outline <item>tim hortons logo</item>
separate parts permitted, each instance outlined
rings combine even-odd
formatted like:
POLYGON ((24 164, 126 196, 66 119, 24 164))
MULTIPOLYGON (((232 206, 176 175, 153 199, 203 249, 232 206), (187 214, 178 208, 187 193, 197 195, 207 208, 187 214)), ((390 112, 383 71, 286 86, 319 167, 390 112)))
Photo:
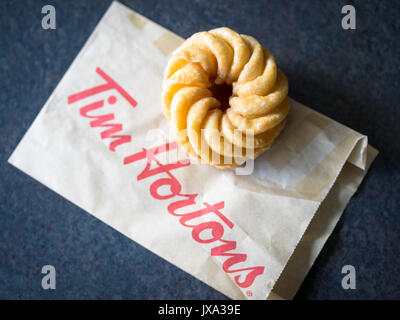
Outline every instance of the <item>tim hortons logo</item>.
MULTIPOLYGON (((148 179, 153 179, 149 191, 152 198, 159 201, 169 200, 166 209, 169 214, 178 218, 178 222, 184 227, 191 229, 191 235, 194 241, 201 244, 212 244, 210 254, 225 259, 222 265, 223 271, 229 274, 233 274, 234 280, 239 287, 244 288, 250 287, 258 276, 264 273, 264 266, 238 268, 234 266, 247 261, 247 254, 234 252, 237 247, 237 241, 224 239, 225 228, 233 229, 235 224, 222 213, 225 205, 224 200, 214 204, 203 202, 200 209, 191 211, 190 207, 201 204, 196 201, 198 194, 187 194, 182 191, 182 186, 178 179, 173 175, 174 171, 188 166, 191 164, 189 159, 181 160, 171 163, 162 163, 157 156, 166 153, 178 147, 174 141, 152 148, 143 147, 141 151, 124 157, 122 165, 128 165, 135 162, 143 161, 145 166, 142 172, 137 175, 138 182, 148 179), (200 235, 207 230, 210 237, 205 239, 200 235), (169 190, 168 194, 161 194, 160 188, 169 190), (203 222, 195 224, 193 220, 200 217, 203 222)), ((82 117, 90 119, 89 125, 93 128, 104 128, 100 135, 101 139, 109 139, 109 149, 112 153, 122 144, 131 143, 132 139, 131 135, 121 134, 124 124, 112 122, 115 118, 115 113, 106 113, 98 116, 98 110, 104 107, 107 99, 103 99, 84 105, 84 100, 104 92, 110 92, 107 102, 114 105, 118 100, 115 93, 124 99, 134 108, 138 105, 137 101, 132 97, 114 80, 101 69, 96 67, 96 72, 105 82, 96 86, 68 96, 68 104, 80 103, 79 113, 82 117), (97 109, 96 116, 91 112, 97 109)))

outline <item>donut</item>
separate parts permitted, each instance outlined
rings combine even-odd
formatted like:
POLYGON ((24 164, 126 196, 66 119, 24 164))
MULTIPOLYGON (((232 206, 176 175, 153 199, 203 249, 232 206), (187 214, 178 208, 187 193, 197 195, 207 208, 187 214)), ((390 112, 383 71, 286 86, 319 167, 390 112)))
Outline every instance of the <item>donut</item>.
POLYGON ((162 87, 162 110, 169 123, 176 141, 193 159, 220 169, 227 169, 239 166, 249 159, 254 159, 268 149, 284 128, 290 107, 290 101, 288 97, 288 81, 284 73, 277 68, 273 55, 251 36, 239 34, 226 27, 196 33, 182 43, 173 53, 165 69, 162 87))

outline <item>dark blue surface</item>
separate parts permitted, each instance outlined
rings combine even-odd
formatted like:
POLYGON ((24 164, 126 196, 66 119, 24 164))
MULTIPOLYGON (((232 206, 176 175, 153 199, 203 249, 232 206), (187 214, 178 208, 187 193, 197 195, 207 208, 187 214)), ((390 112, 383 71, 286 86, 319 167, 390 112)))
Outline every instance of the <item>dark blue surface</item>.
MULTIPOLYGON (((344 215, 303 284, 296 297, 300 299, 367 299, 400 298, 400 184, 399 163, 400 113, 399 108, 400 2, 396 1, 183 1, 143 1, 122 2, 147 17, 184 37, 198 31, 220 26, 228 26, 242 33, 253 35, 274 53, 278 63, 290 80, 291 97, 368 136, 372 145, 381 152, 360 188, 346 209, 344 215), (341 267, 347 263, 357 268, 357 289, 346 291, 341 288, 341 267), (341 29, 341 7, 346 4, 354 4, 357 10, 357 30, 341 29)), ((0 298, 69 299, 105 298, 118 299, 227 299, 223 295, 166 262, 80 209, 7 163, 8 158, 65 72, 109 5, 110 1, 3 1, 0 5, 0 65, 1 75, 0 144, 2 148, 0 163, 0 228, 0 298), (55 265, 57 272, 57 289, 53 291, 41 289, 41 267, 47 264, 55 265), (41 29, 41 8, 46 4, 53 4, 57 11, 57 30, 41 29)))

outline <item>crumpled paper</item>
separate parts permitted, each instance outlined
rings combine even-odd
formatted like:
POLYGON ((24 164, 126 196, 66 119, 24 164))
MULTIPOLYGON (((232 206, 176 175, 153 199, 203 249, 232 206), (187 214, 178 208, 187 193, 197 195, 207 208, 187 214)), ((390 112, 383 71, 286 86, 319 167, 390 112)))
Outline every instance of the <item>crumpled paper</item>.
POLYGON ((367 137, 328 118, 293 100, 286 128, 271 148, 256 160, 250 174, 241 174, 234 170, 222 171, 209 166, 193 163, 169 136, 168 124, 161 112, 160 100, 163 71, 170 55, 183 39, 119 3, 114 1, 60 82, 9 159, 10 163, 133 240, 219 291, 234 299, 291 299, 318 255, 341 215, 347 203, 358 187, 378 152, 367 143, 367 137))

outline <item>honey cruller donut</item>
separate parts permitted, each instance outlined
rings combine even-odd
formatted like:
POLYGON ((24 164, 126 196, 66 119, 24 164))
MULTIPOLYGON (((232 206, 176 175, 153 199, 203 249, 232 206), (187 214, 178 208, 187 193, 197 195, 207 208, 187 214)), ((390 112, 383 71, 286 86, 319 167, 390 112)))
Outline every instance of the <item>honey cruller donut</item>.
POLYGON ((276 66, 275 60, 271 53, 252 37, 247 35, 240 35, 231 29, 224 27, 194 34, 175 50, 166 67, 163 81, 162 100, 163 113, 168 120, 177 142, 194 159, 221 169, 227 169, 241 165, 248 159, 255 158, 268 149, 284 127, 290 107, 288 95, 288 79, 276 66), (230 85, 232 92, 225 110, 214 94, 221 85, 230 85))

